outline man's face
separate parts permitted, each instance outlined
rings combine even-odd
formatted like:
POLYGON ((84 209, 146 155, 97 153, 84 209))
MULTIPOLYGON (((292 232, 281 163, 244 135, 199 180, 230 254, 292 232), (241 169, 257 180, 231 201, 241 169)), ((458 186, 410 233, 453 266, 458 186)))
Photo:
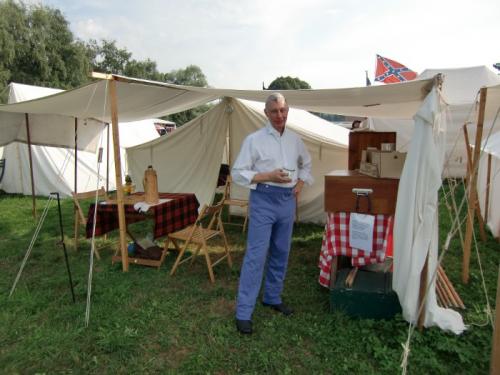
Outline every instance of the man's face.
POLYGON ((282 99, 277 101, 273 101, 269 102, 265 109, 265 113, 271 124, 280 134, 283 133, 287 119, 288 111, 288 105, 282 99))

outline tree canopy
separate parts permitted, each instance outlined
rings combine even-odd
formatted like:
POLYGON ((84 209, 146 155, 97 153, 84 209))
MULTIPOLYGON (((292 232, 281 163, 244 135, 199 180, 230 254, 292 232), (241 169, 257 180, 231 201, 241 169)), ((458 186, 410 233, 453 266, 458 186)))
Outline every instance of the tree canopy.
MULTIPOLYGON (((132 58, 132 53, 125 48, 118 47, 115 40, 90 40, 86 42, 77 39, 70 30, 68 22, 59 10, 39 4, 28 5, 14 0, 0 0, 0 102, 5 102, 8 94, 6 88, 10 82, 14 82, 55 88, 66 89, 77 87, 89 81, 91 71, 119 74, 137 78, 167 82, 175 84, 204 87, 208 85, 207 80, 200 67, 193 65, 163 73, 158 70, 156 62, 148 58, 142 61, 132 58)), ((207 110, 209 106, 205 105, 191 110, 169 116, 171 120, 181 125, 207 110)))
POLYGON ((87 81, 90 66, 85 45, 74 38, 63 15, 59 10, 39 5, 28 5, 10 0, 0 1, 0 92, 4 93, 5 99, 5 86, 12 81, 22 83, 66 89, 78 86, 87 81))
POLYGON ((306 82, 296 77, 294 78, 287 76, 286 77, 280 76, 271 82, 267 89, 268 90, 282 90, 305 89, 311 89, 311 86, 306 82))

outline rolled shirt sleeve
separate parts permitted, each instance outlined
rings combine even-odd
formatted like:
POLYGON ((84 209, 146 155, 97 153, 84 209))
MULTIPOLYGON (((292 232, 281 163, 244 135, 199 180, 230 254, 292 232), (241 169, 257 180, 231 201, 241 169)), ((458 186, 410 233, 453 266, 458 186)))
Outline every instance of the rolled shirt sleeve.
POLYGON ((251 184, 254 177, 258 172, 258 171, 253 170, 253 163, 252 156, 251 147, 252 137, 247 137, 244 141, 241 148, 240 152, 235 162, 231 171, 231 175, 234 183, 252 189, 256 189, 256 184, 251 184))

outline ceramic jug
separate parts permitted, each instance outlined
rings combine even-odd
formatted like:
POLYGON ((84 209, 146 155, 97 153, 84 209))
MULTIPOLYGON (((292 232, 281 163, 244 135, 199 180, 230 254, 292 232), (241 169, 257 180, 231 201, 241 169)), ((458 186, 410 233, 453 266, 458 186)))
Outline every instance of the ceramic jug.
POLYGON ((145 195, 145 202, 149 204, 157 204, 159 201, 158 185, 156 172, 151 165, 145 171, 143 183, 144 187, 145 195))

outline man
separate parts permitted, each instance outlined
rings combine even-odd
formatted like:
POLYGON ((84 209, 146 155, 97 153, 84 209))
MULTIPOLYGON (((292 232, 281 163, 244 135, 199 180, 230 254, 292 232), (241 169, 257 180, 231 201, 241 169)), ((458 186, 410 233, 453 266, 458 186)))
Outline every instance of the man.
POLYGON ((274 92, 267 99, 264 112, 269 120, 265 127, 249 135, 244 141, 239 155, 233 166, 232 173, 233 181, 238 184, 250 188, 249 209, 249 225, 246 251, 241 271, 236 310, 236 325, 239 332, 246 334, 252 333, 252 322, 251 318, 260 289, 264 272, 265 276, 263 299, 262 304, 288 316, 294 311, 282 302, 281 297, 287 266, 296 207, 296 198, 300 193, 305 183, 312 184, 311 167, 311 158, 304 144, 298 135, 286 128, 286 122, 289 108, 283 95, 274 92))

